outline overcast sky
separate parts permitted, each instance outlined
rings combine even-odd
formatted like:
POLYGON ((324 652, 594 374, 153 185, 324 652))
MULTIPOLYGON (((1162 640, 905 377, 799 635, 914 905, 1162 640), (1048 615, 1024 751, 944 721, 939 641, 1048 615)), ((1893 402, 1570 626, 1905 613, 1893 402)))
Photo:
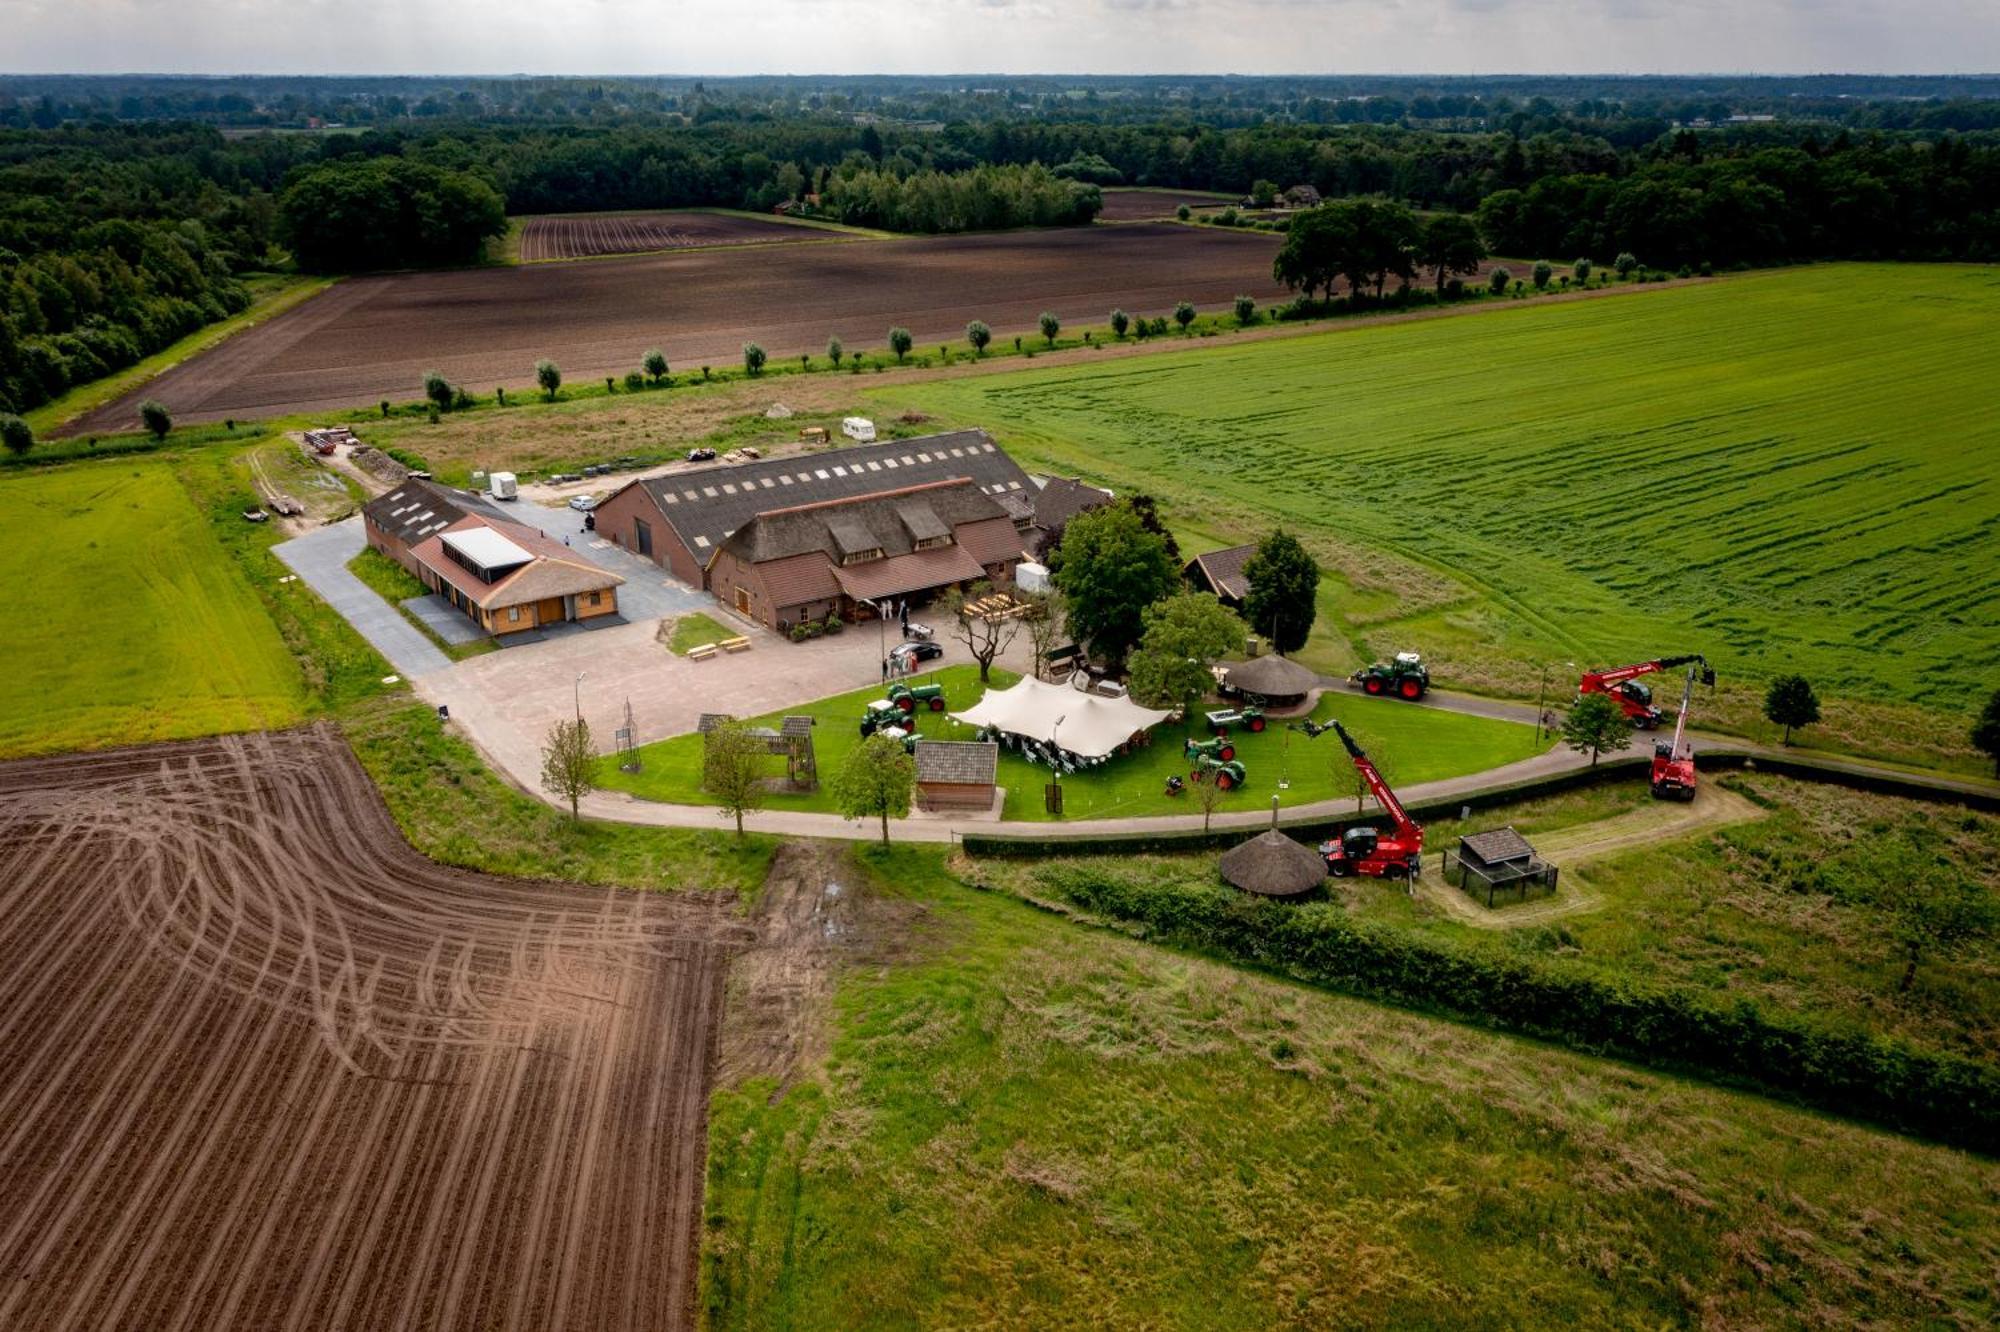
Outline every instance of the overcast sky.
POLYGON ((0 71, 29 72, 746 74, 750 73, 1171 72, 1310 73, 1777 72, 1963 73, 2000 71, 2000 0, 742 0, 63 0, 0 0, 0 71))

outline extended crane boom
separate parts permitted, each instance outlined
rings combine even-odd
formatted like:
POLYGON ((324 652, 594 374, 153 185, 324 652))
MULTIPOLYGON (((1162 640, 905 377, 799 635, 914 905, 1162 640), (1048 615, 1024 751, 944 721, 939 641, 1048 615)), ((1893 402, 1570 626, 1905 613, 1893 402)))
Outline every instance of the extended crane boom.
POLYGON ((1695 799, 1697 781, 1693 750, 1686 738, 1687 719, 1691 709, 1694 688, 1698 676, 1714 684, 1714 671, 1703 663, 1689 666, 1672 743, 1656 742, 1651 774, 1651 790, 1654 797, 1687 800, 1695 799))
POLYGON ((1415 876, 1420 872, 1424 830, 1412 819, 1362 748, 1336 719, 1332 724, 1381 808, 1394 820, 1394 829, 1386 836, 1370 825, 1359 825, 1346 829, 1339 839, 1322 843, 1320 850, 1332 875, 1415 876))
POLYGON ((1714 684, 1715 673, 1700 654, 1684 654, 1587 673, 1580 679, 1579 696, 1595 693, 1607 694, 1617 702, 1626 715, 1641 729, 1654 729, 1663 719, 1663 713, 1653 704, 1651 690, 1635 677, 1691 663, 1698 663, 1704 684, 1714 684))

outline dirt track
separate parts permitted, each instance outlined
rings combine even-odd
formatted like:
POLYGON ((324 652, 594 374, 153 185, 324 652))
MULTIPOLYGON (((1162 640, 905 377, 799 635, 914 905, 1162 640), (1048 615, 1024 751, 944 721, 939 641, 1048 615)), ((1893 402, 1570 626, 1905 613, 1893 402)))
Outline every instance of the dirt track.
POLYGON ((727 956, 749 933, 724 901, 497 879, 434 865, 410 851, 339 737, 324 729, 0 764, 0 1328, 25 1329, 663 1328, 691 1325, 705 1158, 705 1112, 727 956))
POLYGON ((636 254, 707 246, 839 239, 839 232, 806 228, 780 221, 730 215, 684 211, 535 216, 524 220, 520 240, 520 259, 525 262, 636 254))
POLYGON ((483 396, 505 384, 527 393, 539 358, 554 359, 571 382, 588 382, 634 370, 646 349, 660 346, 677 373, 740 365, 742 344, 757 341, 776 360, 823 354, 829 334, 880 355, 890 325, 909 327, 923 352, 948 341, 962 349, 966 321, 982 318, 1000 338, 1033 334, 1040 311, 1054 310, 1067 324, 1102 323, 1113 307, 1163 316, 1182 298, 1208 309, 1225 308, 1239 291, 1267 303, 1283 294, 1270 275, 1275 236, 1161 223, 916 239, 709 248, 645 257, 353 279, 197 356, 64 428, 68 434, 136 429, 139 401, 156 397, 183 423, 349 409, 382 399, 415 400, 429 368, 483 396))

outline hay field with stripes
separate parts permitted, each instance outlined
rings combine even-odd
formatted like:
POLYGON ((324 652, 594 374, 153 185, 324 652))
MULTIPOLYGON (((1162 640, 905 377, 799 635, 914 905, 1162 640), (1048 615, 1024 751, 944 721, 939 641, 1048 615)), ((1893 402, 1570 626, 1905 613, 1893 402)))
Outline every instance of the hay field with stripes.
POLYGON ((1742 678, 1801 668, 1826 692, 1968 710, 2000 655, 2000 269, 1963 266, 1833 265, 1753 274, 1681 287, 1357 327, 1301 337, 892 389, 882 399, 989 427, 1025 461, 1155 493, 1216 538, 1247 540, 1274 520, 1360 552, 1334 602, 1352 615, 1340 628, 1378 652, 1405 643, 1471 662, 1484 653, 1524 666, 1546 658, 1603 664, 1700 649, 1742 678))

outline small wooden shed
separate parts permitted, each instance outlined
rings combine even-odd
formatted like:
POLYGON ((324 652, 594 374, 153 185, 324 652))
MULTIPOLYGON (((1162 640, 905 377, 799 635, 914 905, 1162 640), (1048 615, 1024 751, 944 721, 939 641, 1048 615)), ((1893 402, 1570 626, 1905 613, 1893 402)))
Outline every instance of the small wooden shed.
POLYGON ((916 744, 916 804, 923 810, 951 809, 992 810, 997 796, 998 743, 991 741, 953 741, 923 739, 916 744))
MULTIPOLYGON (((1459 872, 1458 887, 1493 908, 1497 897, 1514 892, 1523 901, 1533 891, 1555 892, 1559 876, 1558 868, 1537 856, 1528 841, 1510 826, 1462 837, 1454 859, 1459 872)), ((1444 870, 1448 883, 1454 863, 1448 858, 1444 870)))

